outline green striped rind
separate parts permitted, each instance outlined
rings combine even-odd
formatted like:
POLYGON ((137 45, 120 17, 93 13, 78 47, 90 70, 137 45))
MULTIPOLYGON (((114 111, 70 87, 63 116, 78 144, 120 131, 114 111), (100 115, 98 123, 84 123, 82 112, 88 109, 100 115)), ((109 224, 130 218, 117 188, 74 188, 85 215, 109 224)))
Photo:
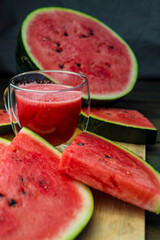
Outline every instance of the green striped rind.
POLYGON ((89 221, 93 213, 94 207, 94 201, 93 196, 91 192, 88 187, 84 187, 83 184, 77 181, 77 183, 75 180, 75 184, 79 190, 79 191, 84 198, 85 205, 83 209, 84 210, 79 213, 77 220, 75 219, 71 222, 67 230, 67 231, 62 232, 62 236, 60 236, 59 240, 70 240, 75 239, 76 236, 82 231, 89 221), (84 188, 88 188, 87 190, 84 188))
POLYGON ((11 142, 10 140, 0 137, 0 143, 4 145, 5 146, 9 146, 11 142))
POLYGON ((76 10, 57 7, 48 7, 44 8, 40 8, 35 10, 29 14, 27 16, 24 20, 22 25, 20 34, 19 35, 17 43, 16 56, 17 68, 18 72, 22 72, 26 71, 39 69, 42 70, 42 68, 30 52, 26 41, 26 29, 28 25, 29 22, 34 18, 36 14, 39 14, 48 11, 57 11, 55 10, 70 12, 90 19, 101 25, 110 31, 119 41, 123 43, 126 47, 127 48, 132 60, 132 70, 130 80, 126 89, 118 93, 107 95, 108 96, 101 94, 91 94, 92 104, 97 105, 107 103, 109 104, 123 97, 129 93, 133 88, 137 80, 138 72, 138 65, 136 57, 129 45, 114 31, 106 25, 97 19, 89 15, 76 10))
MULTIPOLYGON (((118 143, 113 142, 113 141, 106 138, 98 135, 98 134, 93 133, 89 131, 85 131, 94 136, 96 136, 104 140, 105 141, 106 141, 119 148, 119 149, 123 149, 126 152, 133 156, 140 162, 148 168, 154 175, 156 180, 158 180, 160 186, 160 173, 157 171, 148 163, 142 158, 140 157, 136 154, 130 150, 123 146, 118 143)), ((156 213, 157 214, 159 214, 160 212, 160 190, 159 188, 159 193, 158 198, 156 195, 152 200, 152 211, 156 213)))
MULTIPOLYGON (((138 144, 155 144, 158 130, 155 128, 147 128, 131 125, 127 125, 115 122, 108 121, 90 114, 89 121, 87 129, 89 131, 95 133, 99 135, 116 141, 123 142, 138 144)), ((81 112, 80 125, 82 122, 82 125, 84 120, 85 122, 85 114, 81 112)))
MULTIPOLYGON (((94 207, 94 203, 93 196, 88 186, 85 185, 77 181, 72 180, 75 186, 79 192, 83 200, 83 206, 81 212, 80 211, 76 218, 74 218, 72 222, 68 225, 68 228, 59 234, 56 238, 58 240, 71 240, 75 238, 83 229, 86 226, 90 219, 93 213, 94 207)), ((44 139, 35 133, 28 129, 24 127, 25 128, 22 128, 20 132, 26 134, 38 142, 39 142, 48 149, 49 149, 53 152, 54 156, 56 154, 59 158, 63 154, 44 139)))
POLYGON ((55 154, 59 157, 61 157, 61 152, 48 142, 43 138, 34 132, 25 127, 24 127, 20 130, 19 134, 21 132, 26 134, 37 141, 38 142, 39 142, 48 149, 50 149, 55 154))
POLYGON ((34 64, 34 63, 32 59, 31 59, 27 53, 26 49, 25 49, 22 41, 21 34, 19 34, 17 42, 16 53, 16 65, 17 71, 18 73, 25 72, 32 70, 40 69, 34 64))

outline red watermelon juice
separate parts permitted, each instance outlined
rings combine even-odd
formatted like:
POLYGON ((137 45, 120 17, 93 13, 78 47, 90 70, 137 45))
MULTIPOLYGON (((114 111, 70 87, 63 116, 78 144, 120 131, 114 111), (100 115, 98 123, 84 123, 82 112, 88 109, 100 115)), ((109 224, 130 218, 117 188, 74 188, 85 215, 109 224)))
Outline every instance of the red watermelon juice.
POLYGON ((17 108, 17 116, 19 123, 21 127, 26 127, 30 129, 40 135, 48 141, 55 146, 59 145, 65 142, 71 138, 77 127, 81 110, 81 91, 69 90, 69 87, 63 85, 55 84, 36 84, 32 84, 20 86, 21 89, 24 88, 24 90, 16 90, 17 108))

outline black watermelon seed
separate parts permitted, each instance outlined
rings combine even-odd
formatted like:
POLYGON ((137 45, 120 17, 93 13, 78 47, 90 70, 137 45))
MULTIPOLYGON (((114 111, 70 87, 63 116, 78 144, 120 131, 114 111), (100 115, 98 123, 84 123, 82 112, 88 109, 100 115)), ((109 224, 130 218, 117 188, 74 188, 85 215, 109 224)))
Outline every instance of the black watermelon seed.
POLYGON ((110 156, 106 155, 104 156, 107 158, 112 158, 110 156))
POLYGON ((59 66, 62 70, 64 68, 64 64, 59 64, 59 66))
POLYGON ((77 143, 77 145, 83 146, 85 144, 83 143, 77 143))
POLYGON ((83 34, 80 36, 83 38, 87 38, 87 35, 83 34))
POLYGON ((24 180, 23 176, 22 178, 21 176, 20 181, 22 181, 23 183, 24 180))
POLYGON ((46 183, 45 180, 40 180, 39 182, 41 186, 42 184, 42 186, 46 183))
POLYGON ((67 32, 64 32, 64 36, 69 36, 67 32))
POLYGON ((56 44, 59 48, 60 47, 60 43, 57 42, 56 44))
POLYGON ((78 67, 81 67, 81 64, 80 63, 76 63, 77 68, 78 67))
POLYGON ((27 193, 23 188, 22 193, 24 195, 28 194, 27 193))
POLYGON ((9 206, 14 207, 15 207, 17 203, 14 199, 10 199, 9 202, 9 206))
POLYGON ((3 198, 4 196, 4 195, 0 193, 0 197, 3 198))
POLYGON ((62 50, 58 48, 59 49, 56 49, 57 54, 58 53, 61 53, 62 51, 62 50))
POLYGON ((42 181, 39 181, 40 186, 44 188, 45 189, 47 189, 47 182, 44 180, 40 180, 42 181))
POLYGON ((109 49, 114 49, 114 46, 112 45, 108 46, 111 48, 109 49))
POLYGON ((94 35, 94 33, 92 29, 91 29, 89 34, 92 36, 94 35))
POLYGON ((107 63, 103 63, 109 68, 111 68, 111 64, 110 64, 106 62, 107 63))

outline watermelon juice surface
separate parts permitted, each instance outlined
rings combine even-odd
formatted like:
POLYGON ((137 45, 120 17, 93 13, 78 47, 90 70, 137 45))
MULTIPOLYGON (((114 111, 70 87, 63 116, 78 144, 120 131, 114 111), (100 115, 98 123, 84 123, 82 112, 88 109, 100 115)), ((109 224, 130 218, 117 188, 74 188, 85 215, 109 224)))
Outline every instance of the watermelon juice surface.
POLYGON ((81 110, 81 92, 73 90, 67 90, 67 86, 56 84, 36 84, 32 84, 19 86, 21 88, 27 89, 25 90, 16 90, 17 106, 17 117, 21 127, 26 127, 30 129, 40 135, 48 141, 55 146, 59 145, 65 142, 71 138, 77 127, 81 110))

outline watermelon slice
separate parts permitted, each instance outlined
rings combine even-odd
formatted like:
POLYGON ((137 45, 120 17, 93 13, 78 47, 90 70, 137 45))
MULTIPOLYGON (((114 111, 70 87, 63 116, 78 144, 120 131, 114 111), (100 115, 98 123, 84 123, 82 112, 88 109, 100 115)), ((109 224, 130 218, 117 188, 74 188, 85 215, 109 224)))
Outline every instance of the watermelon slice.
POLYGON ((0 222, 1 226, 0 231, 0 239, 7 240, 48 240, 61 239, 65 240, 72 239, 82 230, 89 220, 93 211, 93 197, 88 187, 61 174, 58 170, 59 162, 61 157, 61 153, 40 137, 24 127, 13 140, 8 149, 3 156, 0 168, 0 222))
MULTIPOLYGON (((90 118, 88 126, 88 131, 90 131, 97 134, 115 141, 132 143, 137 144, 154 144, 156 140, 157 132, 158 131, 154 125, 142 114, 136 110, 127 109, 109 108, 105 108, 101 107, 103 108, 91 108, 90 118)), ((84 117, 85 119, 85 110, 84 110, 82 115, 81 116, 81 120, 82 122, 84 117)))
POLYGON ((10 145, 10 141, 6 139, 0 137, 0 162, 1 160, 1 159, 8 146, 10 145))
POLYGON ((18 71, 21 72, 37 69, 58 69, 82 73, 87 77, 89 81, 92 104, 100 104, 116 100, 128 94, 133 88, 137 79, 138 66, 136 58, 133 52, 129 46, 120 36, 107 26, 95 18, 81 12, 69 9, 53 7, 49 7, 47 8, 41 8, 32 12, 25 18, 21 27, 21 31, 17 42, 16 57, 18 71))
POLYGON ((122 200, 135 205, 139 207, 156 213, 160 213, 160 174, 157 172, 147 163, 141 158, 132 152, 117 144, 111 141, 89 132, 83 132, 76 137, 71 145, 65 149, 62 155, 60 166, 61 171, 73 178, 81 181, 96 189, 100 190, 122 200))
POLYGON ((9 116, 7 111, 4 109, 0 109, 0 134, 6 134, 14 132, 12 130, 12 129, 9 116))

